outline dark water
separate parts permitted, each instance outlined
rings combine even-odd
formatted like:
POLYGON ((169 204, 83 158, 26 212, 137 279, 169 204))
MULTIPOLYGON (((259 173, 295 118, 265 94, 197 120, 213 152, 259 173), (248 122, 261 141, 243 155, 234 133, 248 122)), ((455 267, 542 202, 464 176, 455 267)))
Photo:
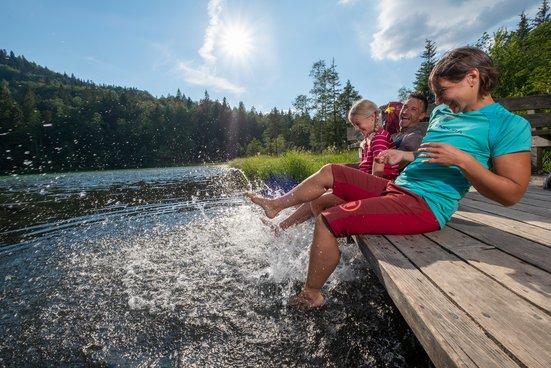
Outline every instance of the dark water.
POLYGON ((221 167, 186 167, 180 168, 58 174, 0 178, 0 366, 13 367, 392 367, 430 366, 427 357, 376 279, 356 246, 342 243, 342 261, 326 287, 327 303, 321 310, 305 311, 288 307, 286 301, 301 285, 305 275, 312 224, 306 223, 276 237, 259 221, 261 212, 245 200, 244 193, 252 187, 239 171, 221 167))

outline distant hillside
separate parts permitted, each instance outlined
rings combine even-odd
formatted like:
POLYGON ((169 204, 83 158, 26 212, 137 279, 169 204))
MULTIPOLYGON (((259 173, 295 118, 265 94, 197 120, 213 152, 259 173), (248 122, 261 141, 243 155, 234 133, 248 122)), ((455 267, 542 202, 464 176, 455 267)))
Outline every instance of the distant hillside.
POLYGON ((252 138, 261 139, 263 130, 259 122, 261 115, 245 111, 242 105, 237 109, 231 109, 225 101, 212 101, 205 91, 205 99, 195 102, 181 94, 178 89, 176 95, 157 99, 147 92, 129 88, 101 85, 52 71, 11 52, 0 50, 0 174, 65 170, 99 169, 161 166, 226 160, 243 151, 252 138), (229 124, 238 129, 229 134, 229 124), (233 111, 240 113, 234 116, 233 111))
POLYGON ((362 97, 348 80, 342 89, 334 61, 330 66, 321 60, 314 64, 315 72, 314 85, 320 86, 312 96, 301 95, 296 97, 295 112, 272 109, 267 115, 256 111, 253 106, 249 112, 241 102, 238 107, 230 107, 225 100, 211 100, 207 91, 199 102, 193 101, 178 90, 174 96, 155 98, 147 92, 131 88, 103 85, 54 72, 13 53, 0 50, 0 174, 77 170, 131 168, 178 165, 195 163, 227 161, 238 156, 262 154, 279 155, 290 149, 320 152, 327 148, 334 150, 346 149, 346 114, 353 102, 362 97))

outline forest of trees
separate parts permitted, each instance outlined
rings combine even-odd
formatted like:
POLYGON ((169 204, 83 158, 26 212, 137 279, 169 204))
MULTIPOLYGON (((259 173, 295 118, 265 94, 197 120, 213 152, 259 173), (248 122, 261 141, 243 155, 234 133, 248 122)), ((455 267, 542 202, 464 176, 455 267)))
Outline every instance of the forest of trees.
MULTIPOLYGON (((136 168, 225 161, 236 157, 261 153, 277 155, 291 149, 320 152, 328 148, 339 150, 346 148, 346 114, 353 102, 361 97, 350 81, 341 82, 334 59, 330 64, 322 59, 314 63, 310 72, 312 87, 308 93, 295 97, 292 110, 282 111, 275 108, 268 113, 257 112, 252 106, 248 111, 242 102, 233 108, 224 100, 212 100, 206 90, 203 100, 193 101, 178 90, 175 96, 157 98, 137 89, 100 85, 63 74, 56 73, 5 50, 0 50, 0 174, 98 169, 136 168)), ((547 0, 544 0, 536 17, 530 20, 522 13, 516 30, 501 29, 492 36, 484 33, 476 45, 491 54, 501 73, 496 97, 551 93, 551 24, 547 0)), ((433 101, 426 79, 436 62, 437 44, 427 39, 413 89, 422 90, 433 101)), ((397 93, 402 99, 410 90, 404 87, 397 93)))
POLYGON ((334 61, 329 67, 322 59, 312 66, 313 87, 308 96, 302 95, 296 98, 293 111, 281 111, 275 108, 268 113, 261 113, 252 108, 248 111, 242 102, 236 107, 230 107, 226 101, 211 100, 207 91, 200 101, 193 101, 178 90, 175 96, 156 98, 144 91, 113 86, 99 86, 90 81, 82 81, 71 75, 55 73, 11 52, 0 50, 0 174, 95 169, 136 168, 225 161, 241 155, 268 154, 280 154, 289 149, 321 151, 331 146, 338 150, 346 148, 346 113, 359 94, 348 80, 342 88, 334 61))

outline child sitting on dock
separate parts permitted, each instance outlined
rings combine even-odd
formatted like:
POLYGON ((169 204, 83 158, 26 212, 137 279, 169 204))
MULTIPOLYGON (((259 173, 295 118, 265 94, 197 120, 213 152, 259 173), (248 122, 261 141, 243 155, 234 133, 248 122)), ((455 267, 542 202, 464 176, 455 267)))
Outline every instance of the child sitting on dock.
POLYGON ((458 207, 458 203, 472 185, 480 194, 506 206, 515 204, 522 198, 530 179, 530 156, 531 134, 529 123, 520 116, 512 114, 494 101, 491 95, 497 81, 497 72, 490 57, 475 47, 462 47, 451 51, 437 62, 429 78, 429 84, 438 105, 432 112, 427 133, 417 153, 390 149, 381 153, 376 159, 379 163, 395 165, 401 162, 411 162, 394 182, 343 165, 331 164, 325 166, 283 196, 274 199, 264 198, 249 192, 249 198, 263 209, 268 218, 273 218, 283 209, 314 200, 330 190, 345 203, 324 210, 316 219, 306 282, 301 292, 289 300, 289 304, 317 308, 326 302, 321 289, 338 264, 340 256, 337 238, 358 234, 416 234, 434 231, 444 227, 458 207))
MULTIPOLYGON (((408 164, 404 162, 399 165, 385 165, 382 171, 383 165, 375 161, 373 166, 367 162, 371 160, 384 150, 394 148, 392 143, 388 138, 387 131, 376 126, 372 129, 377 133, 362 130, 357 123, 369 119, 373 111, 380 114, 373 103, 367 100, 359 100, 352 106, 348 114, 348 119, 357 131, 362 131, 364 138, 362 149, 361 164, 350 165, 377 176, 382 176, 393 181, 399 173, 408 164)), ((412 92, 407 97, 399 114, 399 131, 390 137, 398 149, 406 151, 416 151, 419 147, 425 131, 420 125, 421 121, 425 119, 428 102, 426 97, 420 92, 412 92)), ((267 220, 261 219, 264 223, 273 227, 275 231, 284 230, 318 215, 324 210, 333 206, 343 203, 343 199, 334 196, 329 189, 326 193, 313 201, 300 205, 298 209, 277 225, 271 225, 267 220)), ((380 119, 376 119, 374 124, 380 124, 380 119)))
MULTIPOLYGON (((375 103, 366 99, 362 99, 355 102, 349 110, 347 118, 357 132, 360 132, 364 138, 360 144, 361 152, 361 161, 357 164, 349 164, 347 166, 359 169, 367 173, 393 181, 399 175, 398 165, 394 165, 375 162, 374 158, 378 156, 380 152, 390 149, 397 148, 389 132, 383 129, 381 119, 381 112, 375 103)), ((337 196, 333 195, 330 189, 322 195, 310 202, 301 204, 294 212, 277 225, 276 230, 284 230, 292 226, 303 222, 318 214, 325 209, 344 203, 342 199, 337 196)))

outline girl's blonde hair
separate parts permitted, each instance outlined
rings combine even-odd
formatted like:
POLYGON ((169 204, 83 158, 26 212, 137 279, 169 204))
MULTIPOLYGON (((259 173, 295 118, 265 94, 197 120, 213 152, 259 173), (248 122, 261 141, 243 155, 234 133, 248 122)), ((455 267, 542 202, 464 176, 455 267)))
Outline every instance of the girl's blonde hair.
POLYGON ((366 99, 362 99, 355 102, 350 109, 348 113, 347 119, 352 125, 352 118, 355 116, 361 116, 368 117, 373 114, 375 114, 374 126, 374 130, 372 134, 361 142, 361 147, 363 148, 370 141, 372 137, 379 128, 382 127, 382 122, 380 110, 377 105, 373 102, 366 99))

